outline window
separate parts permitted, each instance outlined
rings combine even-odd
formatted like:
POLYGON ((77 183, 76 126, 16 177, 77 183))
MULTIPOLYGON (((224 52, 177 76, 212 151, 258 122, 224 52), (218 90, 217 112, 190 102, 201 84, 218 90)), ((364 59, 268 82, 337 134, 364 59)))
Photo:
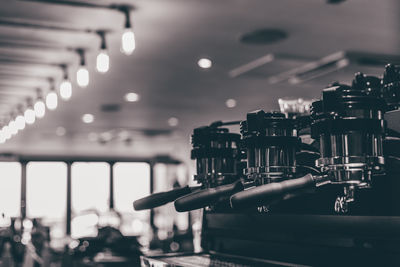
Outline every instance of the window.
POLYGON ((99 223, 99 216, 109 210, 109 189, 110 167, 108 163, 104 162, 74 162, 71 167, 71 185, 72 211, 71 234, 73 237, 88 236, 95 236, 97 233, 97 227, 99 223))
POLYGON ((113 167, 114 181, 114 204, 115 210, 121 214, 121 225, 120 230, 125 235, 137 235, 144 232, 148 226, 150 212, 146 211, 135 212, 132 205, 135 200, 150 194, 150 167, 148 163, 121 162, 119 163, 115 163, 113 167))
POLYGON ((62 237, 65 233, 66 200, 66 198, 67 165, 62 162, 31 162, 27 164, 26 205, 27 217, 30 218, 40 218, 43 224, 50 227, 50 234, 52 239, 57 239, 62 237))
POLYGON ((93 210, 100 212, 104 212, 108 210, 109 204, 109 178, 110 168, 108 163, 102 162, 77 162, 72 164, 71 173, 72 171, 72 210, 74 215, 84 211, 93 210))
POLYGON ((17 162, 0 162, 0 170, 1 174, 0 179, 0 215, 4 215, 6 217, 20 217, 20 209, 21 187, 21 164, 17 162))
POLYGON ((27 216, 31 218, 58 219, 64 218, 66 214, 66 190, 67 168, 66 164, 61 162, 31 162, 27 164, 27 216))
POLYGON ((150 168, 149 164, 145 163, 135 163, 125 162, 123 163, 116 163, 113 170, 114 172, 114 201, 116 210, 122 212, 133 212, 133 208, 132 204, 134 200, 146 196, 150 194, 150 168))

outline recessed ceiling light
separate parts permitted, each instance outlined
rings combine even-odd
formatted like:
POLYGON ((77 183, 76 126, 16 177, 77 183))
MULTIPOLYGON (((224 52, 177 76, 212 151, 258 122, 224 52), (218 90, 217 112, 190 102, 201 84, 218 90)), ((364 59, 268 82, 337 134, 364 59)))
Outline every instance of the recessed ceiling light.
POLYGON ((139 100, 140 98, 138 94, 131 92, 129 94, 128 92, 125 96, 125 100, 128 102, 135 102, 139 100))
POLYGON ((96 142, 98 139, 98 134, 93 132, 92 132, 88 134, 88 137, 89 141, 94 142, 96 142))
POLYGON ((93 122, 94 120, 94 116, 91 114, 85 114, 82 116, 82 120, 84 123, 88 123, 88 124, 93 122))
POLYGON ((200 59, 199 59, 197 63, 200 68, 207 69, 212 67, 212 61, 210 59, 206 58, 202 58, 200 59))
POLYGON ((176 127, 179 123, 179 122, 178 118, 174 117, 172 117, 168 119, 168 122, 169 126, 174 127, 176 127))
POLYGON ((234 99, 227 99, 225 103, 228 108, 232 108, 236 107, 237 103, 238 102, 234 99))
POLYGON ((104 142, 108 142, 112 140, 114 136, 113 133, 109 132, 104 132, 100 134, 100 140, 104 142))
POLYGON ((62 137, 60 136, 64 136, 66 134, 66 130, 65 128, 60 126, 61 127, 57 127, 56 131, 56 135, 62 137))

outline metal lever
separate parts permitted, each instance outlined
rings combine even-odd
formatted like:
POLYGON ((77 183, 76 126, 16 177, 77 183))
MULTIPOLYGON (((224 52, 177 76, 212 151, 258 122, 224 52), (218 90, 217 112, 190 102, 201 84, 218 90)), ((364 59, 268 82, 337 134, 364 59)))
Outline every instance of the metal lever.
POLYGON ((240 191, 244 190, 243 182, 239 181, 232 184, 224 185, 213 188, 210 188, 195 192, 177 199, 174 203, 175 205, 175 209, 179 212, 183 212, 197 209, 205 207, 210 205, 218 201, 221 197, 228 196, 240 191))
POLYGON ((329 181, 326 176, 315 176, 308 174, 300 178, 293 179, 287 180, 280 182, 272 183, 259 186, 237 193, 230 197, 230 201, 232 208, 239 209, 252 206, 259 206, 264 205, 266 201, 292 192, 301 189, 316 187, 329 183, 329 181))
POLYGON ((148 196, 137 200, 133 202, 133 206, 135 210, 141 210, 150 209, 161 206, 170 202, 174 201, 178 198, 191 193, 196 190, 197 190, 201 188, 200 186, 195 187, 191 187, 187 186, 186 187, 175 189, 169 191, 157 193, 148 196))

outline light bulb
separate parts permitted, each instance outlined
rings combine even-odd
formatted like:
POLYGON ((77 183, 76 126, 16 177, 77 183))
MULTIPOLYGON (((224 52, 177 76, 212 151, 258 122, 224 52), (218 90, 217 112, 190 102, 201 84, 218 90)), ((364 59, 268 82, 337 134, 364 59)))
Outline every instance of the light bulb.
POLYGON ((128 55, 132 54, 135 49, 136 46, 135 41, 135 36, 133 30, 130 28, 126 28, 122 36, 121 43, 121 49, 124 54, 128 55))
POLYGON ((44 103, 40 98, 35 104, 34 107, 34 111, 37 118, 43 118, 45 115, 46 107, 44 103))
POLYGON ((212 67, 212 61, 210 59, 206 58, 202 58, 200 59, 199 59, 197 63, 200 68, 207 69, 212 67))
POLYGON ((36 116, 34 110, 30 108, 29 108, 25 111, 24 115, 25 121, 28 124, 33 124, 35 121, 36 116))
POLYGON ((19 114, 15 120, 17 127, 19 130, 23 130, 25 127, 25 120, 24 116, 20 115, 19 114))
POLYGON ((0 144, 1 144, 5 143, 6 139, 2 130, 0 130, 0 144))
POLYGON ((93 122, 94 120, 94 116, 91 114, 85 114, 82 116, 82 120, 83 122, 88 124, 93 122))
POLYGON ((55 110, 57 108, 58 102, 57 94, 53 91, 50 91, 46 97, 46 105, 49 110, 55 110))
POLYGON ((76 79, 77 77, 77 84, 81 87, 83 88, 88 86, 89 82, 89 73, 87 69, 83 66, 82 66, 78 69, 76 79))
POLYGON ((140 98, 141 97, 137 94, 132 92, 128 93, 125 96, 125 100, 128 102, 135 102, 139 100, 140 98))
POLYGON ((60 87, 60 95, 63 100, 69 100, 71 98, 72 94, 72 85, 70 81, 69 80, 65 80, 61 82, 60 87))
POLYGON ((109 69, 109 55, 108 55, 106 50, 102 49, 97 56, 96 61, 96 67, 98 72, 103 73, 107 72, 109 69))
POLYGON ((18 129, 16 124, 14 120, 12 120, 8 125, 10 132, 12 135, 16 135, 18 133, 18 129))
POLYGON ((11 138, 11 134, 9 130, 9 128, 7 125, 3 127, 2 130, 2 131, 4 135, 5 140, 7 140, 11 138))

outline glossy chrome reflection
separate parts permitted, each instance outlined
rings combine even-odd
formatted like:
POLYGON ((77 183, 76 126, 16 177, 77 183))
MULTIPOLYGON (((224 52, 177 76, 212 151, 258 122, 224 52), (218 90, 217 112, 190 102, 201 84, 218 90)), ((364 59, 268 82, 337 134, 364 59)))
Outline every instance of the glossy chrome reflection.
POLYGON ((245 173, 248 179, 255 181, 256 185, 274 182, 293 177, 296 171, 296 153, 300 140, 297 136, 294 119, 286 118, 284 114, 278 112, 266 113, 261 110, 247 114, 247 120, 241 122, 241 128, 242 138, 247 151, 247 166, 245 173))

